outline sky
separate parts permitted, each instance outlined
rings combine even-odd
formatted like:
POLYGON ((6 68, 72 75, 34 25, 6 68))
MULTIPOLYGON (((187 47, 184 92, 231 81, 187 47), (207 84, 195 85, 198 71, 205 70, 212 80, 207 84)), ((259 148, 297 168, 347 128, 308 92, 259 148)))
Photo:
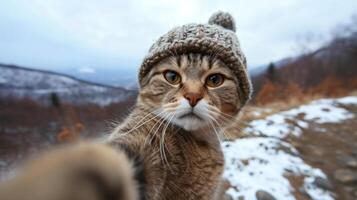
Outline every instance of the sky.
POLYGON ((236 20, 237 34, 248 61, 248 66, 252 68, 296 54, 300 50, 298 45, 309 38, 314 40, 309 40, 311 47, 319 46, 331 36, 331 32, 338 24, 347 22, 357 10, 357 0, 227 0, 138 0, 134 1, 114 0, 0 0, 0 63, 14 64, 51 70, 68 69, 75 68, 90 73, 100 69, 111 69, 136 70, 151 45, 157 38, 176 26, 191 23, 206 23, 211 14, 219 10, 230 12, 236 20))

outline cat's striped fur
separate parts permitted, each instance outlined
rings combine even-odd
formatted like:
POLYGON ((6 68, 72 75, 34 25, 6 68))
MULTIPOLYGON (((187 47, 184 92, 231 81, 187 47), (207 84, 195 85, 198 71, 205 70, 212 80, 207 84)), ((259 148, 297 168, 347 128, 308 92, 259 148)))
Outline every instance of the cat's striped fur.
POLYGON ((175 199, 179 200, 200 199, 205 200, 222 198, 219 190, 224 163, 219 141, 224 128, 230 124, 239 111, 240 107, 240 100, 237 88, 238 80, 230 70, 219 60, 213 55, 189 54, 187 55, 174 55, 155 65, 146 77, 139 93, 136 106, 124 122, 116 128, 104 144, 92 143, 83 143, 46 153, 23 170, 17 177, 0 186, 0 199, 7 200, 13 199, 44 200, 115 200, 119 199, 128 200, 140 199, 144 200, 164 200, 175 199), (175 72, 180 78, 180 83, 170 83, 175 77, 175 72), (219 77, 224 79, 222 83, 216 84, 219 77))

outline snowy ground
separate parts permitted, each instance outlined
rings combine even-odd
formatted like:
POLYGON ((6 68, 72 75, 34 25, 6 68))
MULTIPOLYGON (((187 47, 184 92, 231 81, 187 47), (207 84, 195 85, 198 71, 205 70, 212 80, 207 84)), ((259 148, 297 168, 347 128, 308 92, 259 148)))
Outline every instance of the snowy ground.
POLYGON ((311 199, 318 200, 329 200, 334 199, 334 195, 331 191, 324 190, 316 186, 314 182, 317 177, 328 179, 322 170, 310 166, 299 157, 299 152, 290 144, 283 140, 289 136, 299 137, 303 132, 303 130, 309 128, 309 124, 343 123, 343 121, 353 118, 354 114, 343 108, 344 105, 354 104, 357 105, 357 97, 346 97, 338 99, 321 99, 299 107, 268 116, 263 119, 255 120, 251 121, 248 126, 244 131, 249 137, 228 142, 224 142, 222 145, 226 161, 226 169, 224 175, 225 179, 229 180, 231 186, 227 192, 233 199, 238 199, 253 200, 257 199, 257 191, 262 191, 266 192, 278 200, 295 200, 294 192, 297 188, 293 188, 287 177, 292 176, 297 176, 303 178, 303 186, 299 189, 304 191, 311 199))

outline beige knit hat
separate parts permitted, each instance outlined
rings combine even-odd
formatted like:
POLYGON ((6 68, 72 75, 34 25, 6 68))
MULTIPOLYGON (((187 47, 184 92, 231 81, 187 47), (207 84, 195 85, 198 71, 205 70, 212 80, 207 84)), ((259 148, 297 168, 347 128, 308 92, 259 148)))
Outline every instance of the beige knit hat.
POLYGON ((242 51, 237 37, 235 33, 235 23, 233 17, 228 13, 219 11, 219 12, 213 14, 209 20, 208 24, 189 24, 174 28, 166 34, 160 37, 151 47, 141 66, 139 73, 139 82, 141 87, 144 83, 144 78, 155 64, 167 57, 174 55, 178 55, 190 53, 200 53, 208 55, 214 55, 226 64, 237 76, 239 83, 238 92, 242 102, 242 106, 250 99, 252 91, 252 85, 247 70, 246 59, 242 51))

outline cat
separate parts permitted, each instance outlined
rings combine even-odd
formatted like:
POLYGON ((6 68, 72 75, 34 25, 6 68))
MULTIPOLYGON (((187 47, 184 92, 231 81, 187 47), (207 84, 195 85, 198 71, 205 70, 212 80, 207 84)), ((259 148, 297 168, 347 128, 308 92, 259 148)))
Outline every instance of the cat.
MULTIPOLYGON (((224 162, 219 142, 221 136, 219 132, 228 124, 239 109, 239 98, 236 88, 237 80, 228 68, 224 67, 224 63, 212 56, 197 54, 187 54, 189 55, 173 56, 166 59, 154 66, 149 75, 148 82, 140 91, 136 107, 124 123, 117 128, 110 136, 105 143, 111 147, 104 147, 100 144, 84 143, 71 148, 59 150, 47 155, 28 169, 19 182, 28 179, 29 185, 22 184, 23 190, 29 189, 26 199, 78 199, 69 195, 75 187, 75 183, 87 181, 87 188, 76 190, 73 195, 84 196, 87 189, 99 184, 91 176, 100 178, 104 188, 112 182, 120 180, 114 188, 120 185, 132 185, 131 189, 138 188, 134 192, 127 189, 120 189, 122 194, 113 195, 101 194, 96 196, 128 196, 124 199, 136 199, 141 196, 141 199, 211 199, 218 193, 224 162), (57 174, 56 169, 79 175, 83 173, 82 180, 71 180, 75 178, 57 174), (44 198, 30 196, 39 194, 42 190, 55 191, 44 198), (39 185, 38 192, 33 188, 38 180, 44 178, 39 185), (44 186, 54 185, 51 190, 44 186), (114 173, 107 177, 105 173, 114 173), (114 177, 118 177, 118 180, 110 180, 114 177), (109 168, 111 163, 115 167, 109 168), (109 164, 108 169, 104 168, 109 164), (129 176, 124 178, 120 176, 129 176)), ((15 199, 14 194, 21 194, 18 185, 14 192, 6 189, 11 194, 9 199, 15 199)), ((115 194, 115 190, 104 189, 103 191, 115 194)), ((1 199, 5 199, 3 194, 1 199)))
POLYGON ((199 54, 187 54, 189 55, 173 56, 163 60, 150 71, 147 84, 143 85, 139 95, 137 106, 127 120, 112 133, 110 140, 113 144, 136 153, 136 157, 142 158, 144 174, 151 178, 146 178, 147 199, 171 199, 170 197, 177 199, 211 199, 218 190, 224 165, 223 155, 220 148, 220 130, 231 122, 231 117, 238 113, 239 107, 239 97, 236 87, 237 81, 235 77, 221 61, 213 57, 199 54))
POLYGON ((103 142, 85 142, 60 148, 44 154, 24 167, 14 178, 0 185, 0 199, 5 200, 17 200, 21 199, 36 200, 164 200, 172 199, 181 200, 197 199, 202 200, 214 200, 223 199, 221 190, 224 159, 220 144, 224 129, 230 125, 250 96, 251 86, 246 70, 246 60, 240 49, 234 32, 235 28, 230 14, 219 12, 210 19, 211 25, 202 25, 192 24, 169 32, 165 37, 161 37, 151 48, 149 56, 145 58, 139 73, 140 90, 134 109, 124 122, 117 126, 113 132, 103 142), (207 38, 203 40, 205 33, 207 38))

